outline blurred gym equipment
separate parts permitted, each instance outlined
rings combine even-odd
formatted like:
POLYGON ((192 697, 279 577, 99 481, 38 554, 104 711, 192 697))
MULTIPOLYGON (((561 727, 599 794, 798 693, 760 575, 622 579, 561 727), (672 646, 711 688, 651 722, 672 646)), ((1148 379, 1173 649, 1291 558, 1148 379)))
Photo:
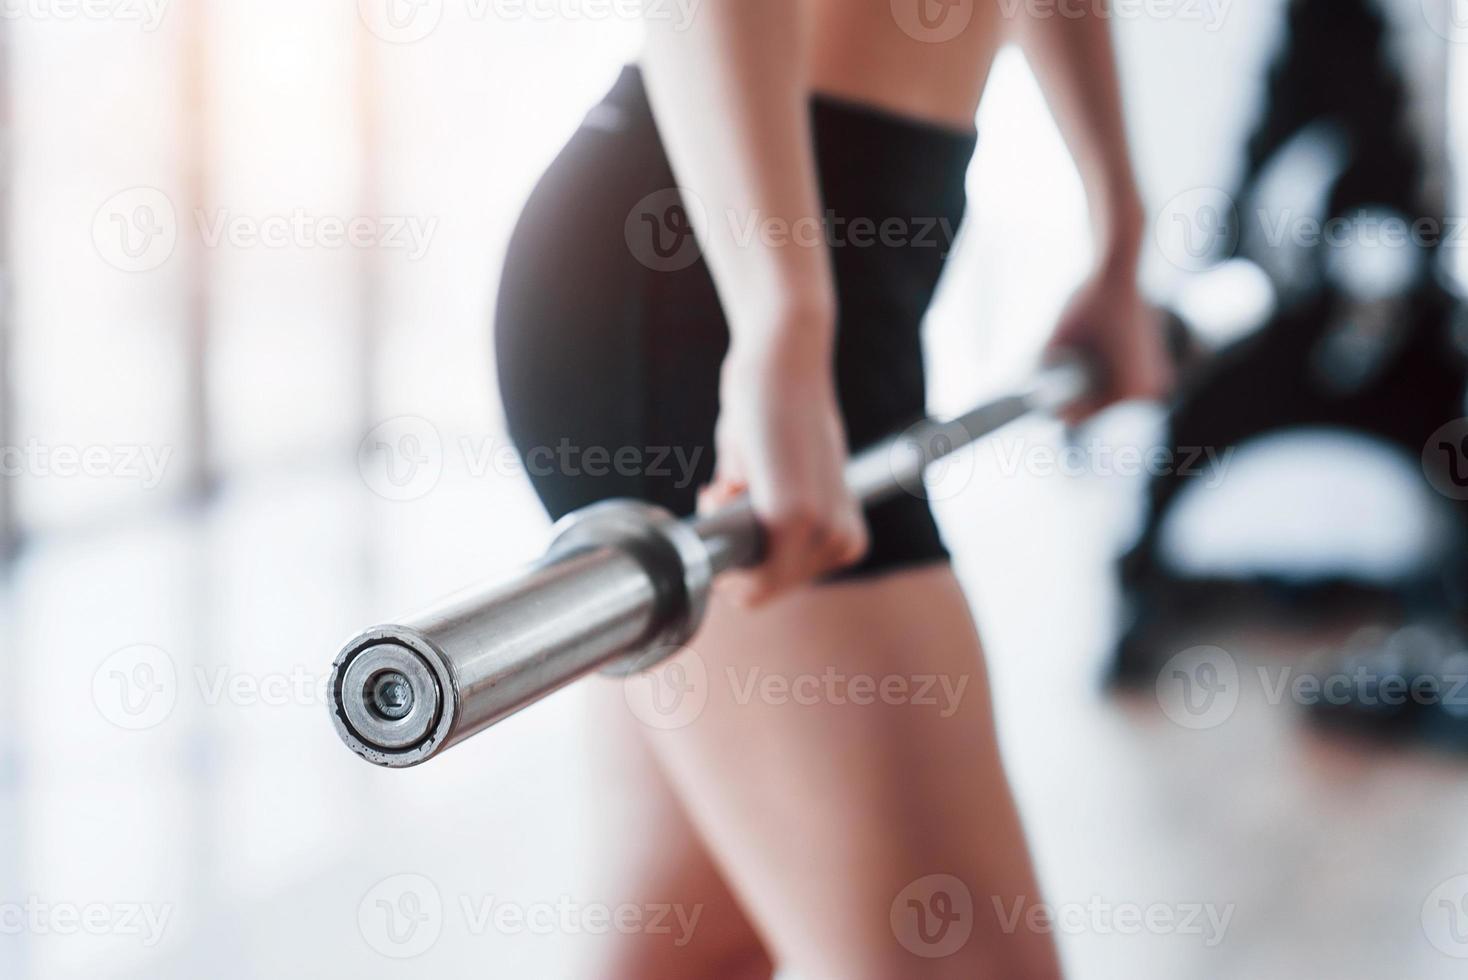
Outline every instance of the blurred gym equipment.
MULTIPOLYGON (((1463 415, 1468 376, 1463 306, 1444 273, 1443 247, 1463 229, 1446 219, 1447 145, 1445 41, 1423 29, 1419 4, 1347 0, 1296 0, 1288 6, 1285 38, 1269 76, 1264 110, 1247 148, 1243 177, 1213 237, 1217 261, 1250 265, 1265 277, 1274 295, 1255 331, 1188 365, 1168 422, 1171 447, 1208 447, 1217 453, 1283 430, 1328 428, 1365 435, 1419 460, 1438 428, 1463 415)), ((1285 575, 1246 581, 1178 575, 1162 552, 1163 527, 1189 480, 1179 472, 1153 478, 1144 529, 1120 568, 1129 616, 1112 665, 1115 681, 1151 684, 1180 625, 1248 598, 1264 598, 1295 618, 1355 607, 1385 619, 1459 623, 1468 609, 1468 510, 1441 497, 1452 536, 1436 559, 1384 588, 1352 579, 1348 572, 1307 581, 1285 575)), ((1454 645, 1435 629, 1382 633, 1374 653, 1355 647, 1321 669, 1327 675, 1373 657, 1411 677, 1439 669, 1454 645)), ((1384 712, 1355 705, 1317 715, 1382 728, 1384 712)), ((1456 724, 1454 741, 1468 748, 1468 725, 1456 724)))

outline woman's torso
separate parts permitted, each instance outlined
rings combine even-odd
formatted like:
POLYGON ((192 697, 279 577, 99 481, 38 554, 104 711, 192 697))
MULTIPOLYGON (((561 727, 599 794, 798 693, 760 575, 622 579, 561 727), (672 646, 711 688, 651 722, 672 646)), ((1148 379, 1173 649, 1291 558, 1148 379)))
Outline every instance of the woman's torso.
POLYGON ((952 127, 971 128, 988 74, 1003 34, 1000 4, 994 0, 802 0, 809 4, 812 21, 810 62, 814 90, 952 127))

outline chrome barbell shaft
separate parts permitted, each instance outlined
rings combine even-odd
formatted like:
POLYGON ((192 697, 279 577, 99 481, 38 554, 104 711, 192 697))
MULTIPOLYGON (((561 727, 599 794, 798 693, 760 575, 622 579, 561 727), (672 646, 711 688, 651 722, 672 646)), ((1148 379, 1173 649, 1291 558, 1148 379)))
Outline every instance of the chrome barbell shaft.
MULTIPOLYGON (((556 539, 545 558, 504 578, 472 588, 400 623, 366 630, 345 646, 334 663, 331 681, 332 719, 340 736, 357 754, 376 764, 393 767, 414 766, 598 668, 624 673, 655 664, 687 641, 698 626, 713 577, 725 571, 757 564, 761 553, 761 531, 746 501, 717 512, 680 521, 658 507, 629 501, 611 501, 570 515, 557 525, 556 539)), ((844 477, 855 496, 867 506, 904 492, 920 492, 923 474, 932 463, 1031 412, 1056 410, 1083 396, 1089 387, 1088 370, 1075 360, 1043 368, 1022 388, 946 422, 927 420, 851 458, 844 477)))

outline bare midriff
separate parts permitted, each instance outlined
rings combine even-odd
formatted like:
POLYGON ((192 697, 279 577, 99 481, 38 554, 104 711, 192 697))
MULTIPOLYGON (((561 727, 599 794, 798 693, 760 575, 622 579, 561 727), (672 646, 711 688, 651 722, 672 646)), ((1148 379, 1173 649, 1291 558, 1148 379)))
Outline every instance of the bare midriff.
POLYGON ((811 87, 815 91, 952 128, 972 131, 979 101, 997 50, 1004 41, 1000 5, 994 0, 806 0, 811 6, 811 87))

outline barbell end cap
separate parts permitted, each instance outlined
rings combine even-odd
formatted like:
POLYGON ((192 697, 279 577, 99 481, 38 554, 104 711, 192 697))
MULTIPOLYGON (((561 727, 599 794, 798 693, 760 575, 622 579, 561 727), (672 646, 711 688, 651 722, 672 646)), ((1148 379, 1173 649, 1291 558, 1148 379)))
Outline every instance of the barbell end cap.
POLYGON ((332 666, 329 686, 331 721, 341 740, 361 758, 378 766, 402 769, 420 764, 446 747, 458 711, 457 695, 446 658, 418 632, 403 627, 386 624, 366 631, 345 645, 332 666))

